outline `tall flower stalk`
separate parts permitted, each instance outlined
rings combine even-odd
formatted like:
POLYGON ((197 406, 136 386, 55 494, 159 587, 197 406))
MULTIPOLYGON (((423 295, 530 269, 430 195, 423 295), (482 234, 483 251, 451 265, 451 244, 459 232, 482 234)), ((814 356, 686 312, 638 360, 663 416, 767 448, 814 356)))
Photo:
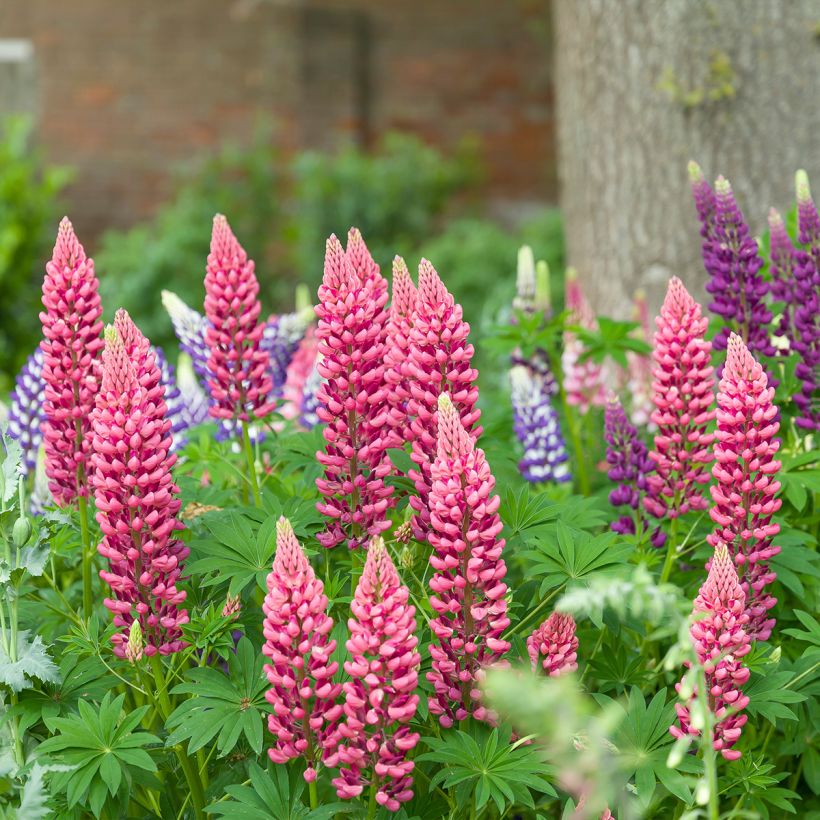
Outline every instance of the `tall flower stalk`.
POLYGON ((327 424, 323 431, 326 449, 316 455, 324 469, 324 477, 317 480, 317 487, 325 499, 316 506, 328 519, 326 530, 318 536, 321 544, 329 548, 343 542, 353 550, 390 527, 386 515, 393 489, 384 482, 392 467, 386 453, 386 388, 384 382, 387 284, 370 258, 358 231, 351 229, 346 251, 334 234, 327 241, 323 281, 319 289, 317 334, 321 359, 317 368, 324 381, 318 391, 318 417, 327 424))
POLYGON ((510 647, 502 637, 508 626, 505 577, 507 568, 501 556, 505 541, 500 536, 502 525, 498 510, 500 498, 493 494, 495 483, 483 451, 477 447, 449 396, 445 394, 438 399, 438 450, 431 472, 429 541, 433 548, 430 560, 434 573, 430 581, 430 604, 435 616, 430 624, 436 641, 431 644, 432 671, 426 674, 434 689, 434 695, 428 699, 430 712, 438 716, 442 726, 448 727, 471 716, 482 721, 489 717, 481 701, 477 683, 483 668, 501 660, 510 647))
POLYGON ((780 444, 775 437, 779 429, 778 410, 773 402, 774 388, 769 385, 767 375, 738 335, 729 336, 725 366, 719 387, 713 473, 717 483, 711 488, 714 504, 710 511, 717 530, 707 538, 713 546, 724 544, 738 566, 744 591, 748 623, 746 630, 752 640, 767 640, 776 621, 767 615, 777 601, 765 590, 777 577, 767 564, 781 550, 771 542, 781 529, 772 519, 782 504, 776 495, 781 486, 775 475, 781 466, 776 457, 780 444))
POLYGON ((263 652, 270 661, 264 668, 271 686, 265 696, 274 709, 268 718, 268 728, 276 740, 268 755, 274 763, 284 763, 299 757, 303 757, 307 766, 303 776, 309 785, 312 808, 318 805, 315 782, 318 766, 323 760, 332 766, 336 763, 337 725, 343 708, 336 702, 342 686, 334 681, 339 664, 330 659, 336 648, 336 641, 330 637, 334 622, 327 613, 328 600, 321 580, 317 578, 287 519, 282 516, 276 526, 276 551, 271 572, 267 578, 267 594, 264 601, 263 652))
POLYGON ((474 441, 480 435, 477 378, 477 371, 470 365, 475 350, 468 340, 470 327, 463 317, 462 307, 454 299, 431 264, 422 258, 419 269, 417 302, 409 338, 408 373, 410 394, 406 409, 411 419, 412 459, 416 467, 408 473, 415 485, 416 493, 409 502, 415 513, 412 526, 417 540, 425 540, 430 524, 428 501, 433 479, 431 469, 437 454, 437 427, 440 396, 446 394, 459 416, 463 427, 474 441))
POLYGON ((377 804, 392 812, 398 811, 401 804, 413 798, 412 773, 415 764, 407 757, 419 740, 419 734, 411 730, 409 724, 415 715, 419 699, 416 693, 420 656, 417 650, 415 608, 408 603, 409 590, 403 585, 381 537, 370 542, 363 572, 353 596, 349 626, 351 635, 346 645, 351 660, 345 663, 345 671, 350 678, 344 685, 344 720, 339 729, 341 739, 339 747, 340 775, 333 781, 339 797, 346 799, 357 797, 369 785, 371 810, 377 804))
POLYGON ((92 610, 92 571, 93 557, 88 522, 88 462, 91 444, 91 413, 98 387, 99 358, 102 347, 102 310, 93 260, 87 257, 68 219, 64 218, 60 224, 52 258, 47 265, 42 291, 44 310, 40 314, 44 337, 41 343, 43 358, 42 378, 45 383, 44 417, 42 428, 46 457, 46 471, 52 496, 60 507, 76 502, 79 508, 82 548, 83 605, 85 617, 90 617, 92 610))
POLYGON ((205 314, 209 322, 205 330, 205 339, 210 352, 208 363, 208 385, 213 402, 209 411, 214 418, 241 422, 244 448, 248 464, 248 478, 256 506, 262 506, 255 464, 248 428, 251 417, 262 418, 273 409, 269 354, 261 343, 264 325, 258 321, 262 306, 258 297, 259 285, 254 272, 254 264, 237 240, 224 216, 216 215, 214 221, 205 279, 205 314))

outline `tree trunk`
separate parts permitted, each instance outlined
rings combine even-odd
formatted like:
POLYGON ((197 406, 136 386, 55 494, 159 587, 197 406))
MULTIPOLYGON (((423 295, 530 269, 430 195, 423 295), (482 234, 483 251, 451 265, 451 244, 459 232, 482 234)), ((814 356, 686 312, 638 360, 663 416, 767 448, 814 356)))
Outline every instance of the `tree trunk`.
POLYGON ((805 167, 820 195, 820 109, 815 100, 820 71, 820 2, 805 0, 554 0, 559 168, 569 263, 575 266, 597 311, 626 318, 635 288, 645 287, 653 311, 660 305, 669 277, 676 274, 701 299, 706 276, 699 257, 700 237, 688 183, 687 160, 696 159, 710 181, 721 173, 730 180, 754 234, 764 232, 769 206, 788 211, 794 200, 794 171, 805 167))

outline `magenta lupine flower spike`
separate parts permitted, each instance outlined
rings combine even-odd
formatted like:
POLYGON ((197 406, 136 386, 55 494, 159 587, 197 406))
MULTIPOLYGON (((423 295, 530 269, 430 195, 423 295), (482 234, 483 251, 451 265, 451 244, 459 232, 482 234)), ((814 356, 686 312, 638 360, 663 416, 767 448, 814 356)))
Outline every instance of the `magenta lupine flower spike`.
POLYGON ((411 422, 412 458, 416 467, 408 473, 415 485, 416 495, 410 497, 409 502, 414 511, 413 528, 417 539, 425 539, 429 524, 428 497, 432 483, 431 468, 437 452, 437 414, 439 397, 446 393, 460 416, 463 427, 474 440, 481 434, 479 423, 480 411, 476 406, 479 391, 476 385, 477 371, 470 365, 475 350, 468 340, 470 326, 463 318, 462 309, 447 289, 434 268, 427 260, 422 259, 419 268, 417 303, 411 331, 408 364, 410 394, 407 407, 411 422))
POLYGON ((384 359, 385 365, 385 382, 388 387, 387 400, 389 408, 387 420, 390 430, 390 447, 402 448, 406 442, 412 441, 411 420, 408 414, 408 403, 410 396, 410 388, 408 378, 408 361, 410 342, 410 334, 417 302, 417 291, 402 257, 396 256, 393 262, 392 291, 392 300, 387 327, 384 359))
POLYGON ((112 637, 115 655, 124 658, 132 621, 138 620, 145 640, 145 654, 169 654, 183 649, 181 626, 189 621, 186 610, 180 608, 187 594, 175 587, 189 552, 188 547, 173 534, 184 527, 177 518, 180 503, 170 470, 177 458, 171 454, 170 421, 167 417, 159 371, 147 341, 123 310, 117 313, 117 323, 128 334, 127 343, 113 326, 107 329, 100 391, 90 420, 93 428, 90 483, 94 488, 98 522, 104 536, 97 549, 109 563, 109 569, 100 571, 100 576, 112 589, 113 597, 104 601, 120 631, 112 637))
POLYGON ((665 299, 656 323, 653 357, 655 364, 653 385, 655 409, 651 420, 658 426, 650 456, 656 465, 656 474, 648 479, 650 490, 643 503, 653 516, 674 518, 691 510, 704 510, 708 505, 702 494, 702 486, 710 480, 705 466, 713 459, 709 448, 714 437, 705 430, 715 414, 712 409, 714 378, 710 363, 711 343, 704 338, 709 320, 701 315, 701 307, 690 295, 676 276, 670 280, 665 299))
POLYGON ((336 761, 337 724, 343 709, 336 701, 341 691, 341 685, 333 681, 339 665, 331 659, 337 643, 330 636, 334 623, 327 613, 328 603, 321 580, 317 578, 294 533, 289 521, 283 517, 278 520, 276 531, 276 551, 271 572, 267 578, 268 592, 264 601, 263 654, 271 660, 264 668, 271 686, 265 697, 274 708, 267 725, 277 741, 268 754, 274 763, 283 763, 301 756, 306 760, 305 781, 312 782, 317 776, 316 766, 322 761, 334 766, 336 761))
POLYGON ((41 343, 43 354, 42 378, 45 383, 44 419, 42 425, 49 487, 57 504, 63 506, 88 493, 87 478, 91 436, 90 416, 98 386, 99 359, 102 348, 102 310, 93 260, 87 257, 68 219, 64 218, 60 224, 52 258, 46 267, 42 299, 45 309, 40 314, 44 337, 41 343))
POLYGON ((531 633, 526 642, 533 672, 536 672, 540 666, 547 675, 553 677, 577 670, 577 650, 579 642, 576 636, 576 624, 571 615, 554 611, 542 624, 531 633))
POLYGON ((781 466, 776 457, 780 444, 775 437, 779 427, 777 406, 773 404, 774 388, 769 385, 767 375, 739 336, 732 334, 728 342, 726 361, 718 392, 717 429, 714 446, 715 462, 712 472, 718 483, 711 488, 714 504, 709 513, 718 528, 707 538, 714 547, 724 542, 738 566, 745 594, 749 621, 747 632, 753 640, 767 640, 776 621, 767 614, 777 601, 764 590, 777 576, 768 566, 769 560, 781 550, 771 542, 781 528, 771 518, 780 508, 781 502, 776 495, 781 486, 775 475, 781 466))
POLYGON ((430 581, 430 604, 435 615, 430 626, 437 642, 431 644, 432 671, 426 674, 436 692, 429 700, 430 710, 446 728, 471 715, 480 720, 487 720, 487 711, 480 701, 477 683, 483 668, 500 661, 509 648, 509 643, 501 638, 508 626, 505 577, 506 567, 501 555, 505 541, 500 536, 502 525, 498 511, 500 497, 492 494, 495 483, 483 451, 476 447, 449 396, 445 394, 438 401, 438 454, 432 466, 432 486, 429 498, 430 512, 429 540, 434 549, 429 561, 435 572, 430 581))
MULTIPOLYGON (((732 748, 737 742, 749 715, 739 713, 748 705, 749 699, 741 690, 749 677, 749 669, 741 665, 741 659, 751 650, 750 639, 746 631, 749 618, 745 604, 745 594, 739 582, 734 564, 725 544, 719 543, 716 547, 707 578, 694 602, 693 615, 695 619, 690 628, 690 633, 698 660, 703 667, 709 689, 708 696, 709 706, 717 721, 713 731, 713 746, 726 760, 737 760, 742 753, 732 748)), ((677 703, 676 710, 680 726, 670 726, 670 733, 677 738, 687 735, 697 736, 699 731, 691 726, 689 704, 677 703)), ((697 696, 693 693, 690 704, 697 696)), ((676 689, 680 692, 681 685, 677 684, 676 689)))
POLYGON ((327 529, 317 537, 323 546, 332 547, 344 541, 350 549, 360 546, 389 527, 386 514, 392 489, 383 482, 392 468, 386 453, 386 388, 384 382, 384 355, 387 314, 387 287, 376 266, 365 265, 363 245, 360 238, 352 244, 356 254, 344 250, 336 236, 331 236, 327 241, 323 281, 318 290, 319 302, 316 308, 320 360, 316 368, 324 380, 317 394, 320 405, 316 410, 320 420, 327 423, 323 433, 327 448, 316 456, 324 468, 324 477, 317 480, 317 487, 326 500, 316 506, 329 520, 327 529))
POLYGON ((208 385, 213 401, 210 411, 215 418, 247 421, 253 416, 258 418, 267 414, 274 408, 270 398, 272 385, 268 352, 260 345, 264 326, 259 320, 261 305, 258 297, 259 285, 254 272, 254 264, 237 240, 224 216, 216 215, 214 221, 205 279, 205 314, 210 323, 205 330, 205 339, 210 351, 208 385))
POLYGON ((345 719, 339 730, 341 737, 338 753, 341 775, 332 781, 340 798, 349 799, 357 797, 366 788, 375 786, 375 800, 391 812, 399 811, 400 804, 412 799, 412 772, 415 764, 406 757, 419 741, 419 734, 410 730, 409 724, 416 713, 419 699, 416 693, 420 656, 417 650, 415 608, 408 603, 409 591, 402 583, 381 537, 371 540, 364 569, 351 603, 350 637, 346 644, 351 660, 344 663, 345 669, 351 680, 343 684, 345 697, 344 710, 345 719))

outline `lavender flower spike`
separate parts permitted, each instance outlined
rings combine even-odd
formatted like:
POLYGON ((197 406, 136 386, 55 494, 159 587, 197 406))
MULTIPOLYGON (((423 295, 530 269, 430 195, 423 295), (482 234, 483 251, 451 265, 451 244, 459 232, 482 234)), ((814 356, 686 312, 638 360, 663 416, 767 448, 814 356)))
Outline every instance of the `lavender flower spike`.
POLYGON ((171 291, 163 290, 161 294, 162 302, 171 319, 175 333, 183 351, 191 357, 195 373, 203 385, 210 379, 207 363, 210 356, 210 351, 205 340, 205 331, 209 324, 208 319, 197 311, 187 305, 181 298, 171 291))
POLYGON ((271 316, 265 324, 260 347, 268 352, 270 360, 270 368, 273 385, 273 392, 276 397, 280 396, 287 377, 287 369, 308 327, 316 315, 311 307, 306 310, 284 314, 271 316))
POLYGON ((42 441, 41 423, 44 417, 43 410, 45 395, 45 384, 42 378, 43 352, 38 347, 27 359, 16 378, 14 391, 9 395, 10 403, 8 421, 8 435, 18 441, 23 451, 23 470, 26 475, 30 474, 36 466, 37 453, 42 441))

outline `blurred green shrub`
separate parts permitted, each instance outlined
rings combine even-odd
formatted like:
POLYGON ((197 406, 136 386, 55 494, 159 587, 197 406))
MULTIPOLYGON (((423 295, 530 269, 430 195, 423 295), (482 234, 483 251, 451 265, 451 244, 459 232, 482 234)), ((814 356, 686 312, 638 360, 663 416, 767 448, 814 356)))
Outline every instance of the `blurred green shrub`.
POLYGON ((33 145, 31 119, 17 115, 6 119, 0 125, 0 288, 4 297, 0 300, 0 388, 7 385, 39 340, 40 328, 36 318, 40 307, 41 281, 59 216, 58 195, 70 178, 68 169, 46 165, 41 152, 33 145))

